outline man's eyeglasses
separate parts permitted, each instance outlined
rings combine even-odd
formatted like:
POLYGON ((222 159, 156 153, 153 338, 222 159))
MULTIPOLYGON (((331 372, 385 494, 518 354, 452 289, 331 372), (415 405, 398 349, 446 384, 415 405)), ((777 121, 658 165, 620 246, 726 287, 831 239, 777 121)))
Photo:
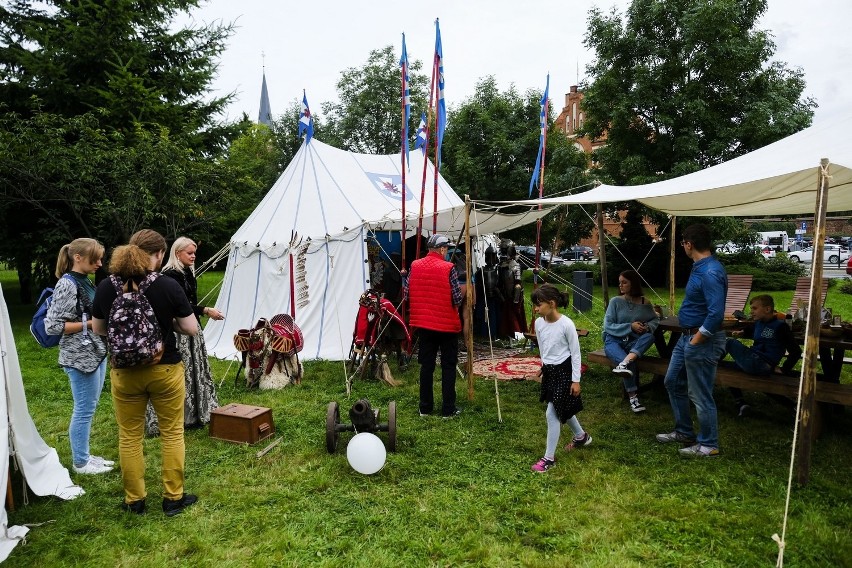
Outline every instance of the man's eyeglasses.
POLYGON ((690 242, 691 241, 683 240, 680 242, 681 246, 682 246, 690 242))

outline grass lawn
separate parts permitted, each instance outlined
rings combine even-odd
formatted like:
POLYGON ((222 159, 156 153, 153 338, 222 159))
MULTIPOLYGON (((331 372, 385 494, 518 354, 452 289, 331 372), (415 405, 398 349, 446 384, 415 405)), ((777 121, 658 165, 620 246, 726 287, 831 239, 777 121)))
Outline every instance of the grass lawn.
MULTIPOLYGON (((467 401, 462 380, 457 387, 462 414, 454 420, 418 416, 417 363, 404 373, 391 369, 404 384, 394 390, 377 381, 355 380, 352 399, 346 399, 344 366, 339 362, 306 362, 303 385, 273 392, 249 391, 234 382, 235 362, 212 361, 221 404, 236 402, 271 407, 281 443, 260 459, 255 454, 266 445, 244 446, 209 439, 206 429, 186 432, 186 488, 201 500, 177 518, 161 514, 160 440, 145 440, 149 511, 143 518, 119 511, 123 488, 118 471, 98 476, 71 475, 87 492, 72 502, 31 496, 25 505, 18 472, 13 475, 16 510, 9 513, 9 524, 33 526, 25 542, 14 549, 4 566, 326 566, 330 567, 453 566, 772 566, 779 550, 770 536, 782 530, 794 421, 793 411, 759 393, 746 393, 754 415, 740 420, 727 391, 717 388, 721 457, 693 462, 680 457, 674 447, 657 443, 653 435, 673 428, 671 411, 665 390, 652 390, 642 398, 648 412, 634 416, 621 396, 620 380, 607 370, 593 364, 583 379, 584 410, 578 417, 594 438, 593 444, 569 455, 561 450, 571 433, 566 427, 553 470, 535 475, 528 468, 543 454, 546 428, 538 384, 527 381, 498 384, 503 422, 497 420, 494 382, 477 379, 474 400, 467 401), (397 401, 398 451, 389 455, 384 469, 373 476, 361 476, 349 467, 344 450, 352 434, 342 433, 337 452, 330 456, 325 449, 325 413, 329 401, 339 401, 344 423, 354 400, 365 397, 386 414, 389 401, 397 401)), ((813 446, 810 484, 792 489, 787 530, 785 566, 852 566, 852 409, 831 415, 823 435, 813 446)), ((57 351, 39 348, 26 329, 34 307, 19 305, 16 275, 0 271, 4 295, 11 311, 30 412, 44 440, 58 450, 62 463, 71 467, 67 431, 73 402, 65 374, 56 366, 57 351)), ((117 460, 117 436, 108 384, 94 421, 92 452, 117 460)), ((599 290, 592 312, 575 315, 576 326, 593 330, 581 343, 584 352, 599 348, 603 311, 599 290)), ((830 289, 827 305, 852 320, 852 298, 830 289)), ((199 280, 201 297, 222 275, 208 273, 199 280)), ((788 306, 792 291, 774 294, 779 308, 788 306)), ((847 368, 842 381, 852 382, 847 368)))

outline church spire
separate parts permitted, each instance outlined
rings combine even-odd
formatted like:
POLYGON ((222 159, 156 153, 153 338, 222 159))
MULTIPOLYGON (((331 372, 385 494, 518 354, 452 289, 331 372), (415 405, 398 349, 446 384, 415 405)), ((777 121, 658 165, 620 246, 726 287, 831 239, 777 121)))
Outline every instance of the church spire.
POLYGON ((267 86, 265 75, 265 63, 263 69, 263 76, 260 103, 260 108, 257 122, 260 124, 264 124, 271 128, 272 126, 272 115, 267 86))

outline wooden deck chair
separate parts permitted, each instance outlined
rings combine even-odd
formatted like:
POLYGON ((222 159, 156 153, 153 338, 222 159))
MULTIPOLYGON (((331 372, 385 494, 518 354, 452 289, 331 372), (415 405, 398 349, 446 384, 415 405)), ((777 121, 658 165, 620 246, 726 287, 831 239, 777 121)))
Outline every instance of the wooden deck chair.
POLYGON ((753 280, 753 275, 728 275, 728 287, 725 305, 724 316, 732 316, 733 312, 738 310, 743 311, 750 294, 753 280))
MULTIPOLYGON (((804 303, 808 302, 810 298, 810 277, 798 277, 797 279, 796 288, 791 302, 790 309, 794 312, 797 308, 800 300, 804 303)), ((828 287, 828 279, 823 279, 821 285, 821 307, 823 307, 825 303, 828 287)))

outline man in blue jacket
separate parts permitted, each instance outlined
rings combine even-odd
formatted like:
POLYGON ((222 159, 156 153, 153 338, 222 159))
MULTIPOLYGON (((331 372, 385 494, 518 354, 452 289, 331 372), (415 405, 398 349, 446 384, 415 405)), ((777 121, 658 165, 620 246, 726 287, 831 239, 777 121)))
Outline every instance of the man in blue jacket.
POLYGON ((679 450, 682 455, 690 457, 713 457, 719 455, 717 412, 713 391, 718 362, 725 352, 726 337, 722 327, 727 289, 727 275, 724 268, 712 253, 711 231, 707 225, 695 224, 684 229, 681 245, 694 264, 687 283, 684 300, 678 314, 682 335, 674 347, 664 383, 668 392, 675 420, 675 431, 656 435, 656 439, 662 443, 680 443, 688 446, 679 450), (690 400, 695 405, 699 424, 697 437, 694 430, 690 410, 690 400))

